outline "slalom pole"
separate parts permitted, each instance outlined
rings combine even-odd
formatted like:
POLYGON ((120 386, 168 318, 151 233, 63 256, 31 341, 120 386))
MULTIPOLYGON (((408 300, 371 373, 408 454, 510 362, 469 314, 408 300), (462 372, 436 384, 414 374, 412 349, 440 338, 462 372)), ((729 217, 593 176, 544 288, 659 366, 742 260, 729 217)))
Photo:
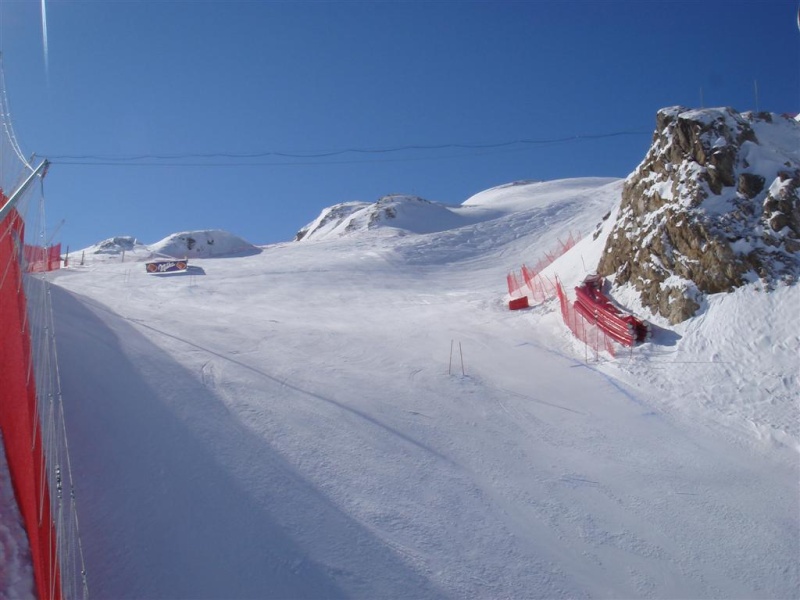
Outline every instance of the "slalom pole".
POLYGON ((452 375, 452 358, 454 341, 455 340, 451 339, 450 354, 449 360, 448 375, 452 375))

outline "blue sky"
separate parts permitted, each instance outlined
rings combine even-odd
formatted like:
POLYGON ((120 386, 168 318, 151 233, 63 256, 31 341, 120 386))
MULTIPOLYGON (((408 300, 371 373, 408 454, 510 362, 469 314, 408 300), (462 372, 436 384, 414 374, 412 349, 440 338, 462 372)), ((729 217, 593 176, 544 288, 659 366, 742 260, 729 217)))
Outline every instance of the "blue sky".
POLYGON ((649 144, 657 109, 666 106, 729 106, 744 110, 757 108, 780 113, 800 111, 800 41, 794 1, 704 2, 594 1, 580 2, 469 2, 69 1, 47 1, 48 61, 44 58, 40 0, 0 2, 0 42, 13 121, 22 149, 53 160, 45 185, 48 222, 66 221, 58 237, 75 250, 114 235, 133 235, 150 244, 173 232, 204 228, 224 228, 258 245, 289 240, 324 207, 350 200, 373 201, 387 193, 410 193, 445 203, 459 203, 483 189, 516 180, 593 176, 627 176, 641 160, 649 144), (353 148, 377 150, 438 145, 446 147, 310 156, 353 148), (477 148, 521 139, 541 142, 477 148))

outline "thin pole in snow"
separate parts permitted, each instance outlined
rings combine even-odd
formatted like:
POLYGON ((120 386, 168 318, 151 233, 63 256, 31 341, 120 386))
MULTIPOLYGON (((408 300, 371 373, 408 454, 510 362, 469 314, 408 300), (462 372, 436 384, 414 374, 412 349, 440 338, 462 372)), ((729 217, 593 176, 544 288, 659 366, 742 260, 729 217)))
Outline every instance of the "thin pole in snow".
POLYGON ((464 364, 462 346, 460 341, 459 343, 459 348, 461 359, 462 376, 465 376, 464 364))
POLYGON ((450 357, 448 371, 448 375, 452 375, 452 358, 453 350, 454 340, 451 339, 450 353, 450 357))

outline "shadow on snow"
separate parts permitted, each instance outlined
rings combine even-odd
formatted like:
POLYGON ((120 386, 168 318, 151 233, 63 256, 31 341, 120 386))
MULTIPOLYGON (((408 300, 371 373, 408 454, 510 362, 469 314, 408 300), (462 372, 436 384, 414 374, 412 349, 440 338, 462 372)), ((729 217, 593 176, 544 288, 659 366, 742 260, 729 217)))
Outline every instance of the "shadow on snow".
POLYGON ((53 285, 52 291, 63 395, 91 595, 96 597, 135 598, 246 598, 439 597, 442 592, 400 560, 393 550, 336 506, 270 447, 269 443, 246 428, 198 378, 111 311, 93 312, 76 296, 53 285))

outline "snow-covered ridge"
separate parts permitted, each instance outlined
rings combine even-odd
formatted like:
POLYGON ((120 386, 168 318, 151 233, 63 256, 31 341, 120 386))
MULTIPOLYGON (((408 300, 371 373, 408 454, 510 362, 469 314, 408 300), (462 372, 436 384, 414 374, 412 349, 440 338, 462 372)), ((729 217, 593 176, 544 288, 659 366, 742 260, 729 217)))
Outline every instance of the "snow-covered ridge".
POLYGON ((399 233, 429 233, 456 228, 469 221, 459 208, 427 200, 414 195, 395 194, 385 196, 373 203, 353 202, 341 204, 325 209, 317 219, 300 230, 296 236, 297 240, 318 240, 326 238, 346 236, 377 229, 390 230, 399 233))
POLYGON ((578 178, 545 182, 533 181, 518 181, 498 186, 474 195, 459 205, 450 205, 424 199, 417 196, 400 194, 387 195, 372 203, 364 202, 346 202, 324 209, 318 217, 299 231, 295 239, 301 241, 329 239, 362 234, 367 231, 380 230, 385 233, 406 234, 429 234, 447 231, 488 221, 532 209, 543 209, 570 194, 587 194, 604 185, 615 182, 616 178, 578 178))

